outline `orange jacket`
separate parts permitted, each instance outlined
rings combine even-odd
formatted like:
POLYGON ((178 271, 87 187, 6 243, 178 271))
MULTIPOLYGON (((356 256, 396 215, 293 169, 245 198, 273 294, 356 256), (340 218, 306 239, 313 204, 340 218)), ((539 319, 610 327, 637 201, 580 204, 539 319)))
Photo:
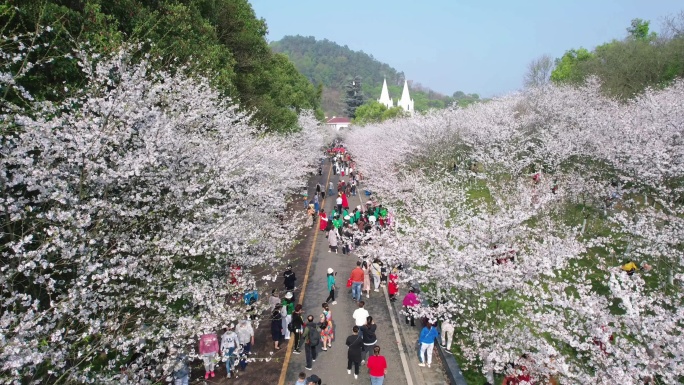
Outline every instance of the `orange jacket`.
POLYGON ((364 274, 363 270, 359 267, 354 268, 351 273, 351 278, 352 282, 363 282, 364 280, 364 274))

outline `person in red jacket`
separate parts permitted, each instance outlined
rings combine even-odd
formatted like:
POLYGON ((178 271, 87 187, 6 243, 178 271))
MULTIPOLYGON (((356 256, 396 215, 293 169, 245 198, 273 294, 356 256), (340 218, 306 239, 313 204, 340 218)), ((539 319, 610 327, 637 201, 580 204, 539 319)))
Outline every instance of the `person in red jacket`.
POLYGON ((342 199, 342 206, 344 209, 348 209, 349 207, 347 195, 343 192, 341 195, 342 199))
POLYGON ((328 223, 328 219, 324 209, 321 209, 320 213, 319 214, 319 220, 320 218, 319 227, 320 231, 325 231, 327 227, 328 223))
POLYGON ((396 296, 399 292, 398 287, 398 276, 396 272, 396 268, 392 270, 392 271, 389 275, 388 293, 391 301, 396 301, 396 296))
POLYGON ((369 368, 369 372, 371 381, 371 385, 383 385, 384 379, 387 372, 387 365, 385 357, 380 355, 380 350, 381 350, 379 346, 374 346, 373 350, 373 354, 368 360, 367 367, 369 368))

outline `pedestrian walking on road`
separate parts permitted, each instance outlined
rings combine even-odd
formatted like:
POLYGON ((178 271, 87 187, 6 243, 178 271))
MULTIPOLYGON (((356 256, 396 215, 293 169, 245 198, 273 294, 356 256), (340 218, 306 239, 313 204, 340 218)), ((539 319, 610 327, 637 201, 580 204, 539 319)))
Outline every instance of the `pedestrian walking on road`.
POLYGON ((327 285, 329 293, 329 295, 326 299, 325 303, 330 303, 333 305, 338 304, 335 300, 335 277, 336 273, 332 268, 328 268, 327 273, 327 285))
POLYGON ((415 326, 415 312, 417 308, 420 304, 420 301, 415 293, 415 289, 411 288, 404 298, 402 304, 403 305, 406 318, 406 324, 408 325, 410 320, 410 326, 415 326))
POLYGON ((334 191, 334 184, 331 180, 331 182, 329 182, 328 196, 331 197, 333 197, 334 191))
POLYGON ((235 363, 236 351, 238 347, 238 339, 237 335, 234 331, 234 324, 224 325, 224 333, 221 338, 221 342, 220 346, 222 355, 225 362, 227 374, 227 378, 231 378, 231 376, 234 372, 237 379, 237 374, 235 371, 235 363))
POLYGON ((390 297, 390 301, 394 302, 399 292, 398 285, 398 277, 397 273, 395 269, 397 268, 393 269, 389 276, 388 291, 388 293, 390 297))
POLYGON ((275 307, 281 303, 281 300, 278 295, 277 289, 273 289, 269 298, 269 310, 272 311, 276 308, 275 307))
POLYGON ((338 215, 341 215, 342 213, 343 202, 342 193, 340 192, 337 197, 336 200, 336 204, 338 215))
POLYGON ((432 360, 432 356, 434 345, 435 338, 439 337, 438 336, 438 332, 434 324, 434 320, 429 320, 426 326, 422 329, 419 337, 420 347, 420 361, 419 366, 424 367, 426 359, 427 357, 427 365, 429 369, 431 366, 432 360))
POLYGON ((366 291, 366 297, 369 298, 370 291, 371 287, 370 280, 370 269, 366 260, 362 264, 362 269, 364 273, 362 291, 366 291))
POLYGON ((383 262, 381 261, 379 262, 380 266, 380 283, 382 287, 386 286, 388 282, 388 272, 387 265, 383 262))
POLYGON ((296 287, 296 281, 297 279, 295 274, 292 270, 292 266, 288 265, 284 273, 283 272, 284 280, 284 284, 287 291, 293 291, 296 287))
POLYGON ((366 360, 366 359, 370 353, 371 349, 377 344, 377 340, 376 333, 377 326, 374 322, 372 317, 368 316, 365 324, 360 329, 364 345, 362 360, 362 365, 366 360))
POLYGON ((361 291, 364 279, 364 272, 361 267, 361 262, 359 261, 356 266, 352 271, 350 277, 352 281, 352 299, 356 301, 361 301, 361 297, 362 295, 361 291))
POLYGON ((332 252, 333 250, 336 254, 337 253, 338 243, 338 233, 336 229, 335 228, 331 228, 328 232, 327 237, 328 238, 329 248, 328 252, 332 252))
POLYGON ((310 204, 308 208, 306 213, 307 219, 305 223, 306 228, 307 227, 313 227, 314 222, 315 210, 315 206, 314 204, 310 204))
MULTIPOLYGON (((176 356, 172 374, 173 380, 173 385, 188 385, 189 381, 190 369, 188 361, 188 358, 186 354, 181 353, 176 356)), ((177 354, 178 352, 177 348, 171 348, 171 354, 177 354)))
POLYGON ((451 354, 450 348, 451 350, 452 341, 454 330, 454 326, 448 318, 445 318, 442 322, 440 329, 441 331, 441 344, 445 349, 447 353, 451 354))
POLYGON ((373 349, 373 354, 368 360, 368 365, 370 375, 371 385, 383 385, 385 375, 387 374, 387 363, 385 357, 380 355, 380 350, 381 350, 379 346, 375 346, 373 349))
POLYGON ((321 231, 325 231, 328 225, 328 219, 324 209, 321 209, 319 216, 320 221, 319 222, 319 230, 321 231))
POLYGON ((371 271, 372 280, 373 280, 374 291, 377 292, 379 291, 381 276, 381 263, 378 258, 375 258, 372 262, 370 267, 371 271))
POLYGON ((347 337, 346 342, 345 342, 348 347, 348 361, 347 370, 348 374, 351 374, 352 365, 354 365, 354 378, 357 379, 358 377, 360 363, 362 359, 363 342, 362 338, 359 334, 359 327, 354 325, 352 335, 347 337))
POLYGON ((322 383, 322 381, 317 375, 313 374, 311 376, 306 379, 306 385, 321 385, 322 383))
POLYGON ((282 327, 284 331, 284 339, 289 340, 291 332, 288 326, 292 320, 292 316, 295 307, 293 297, 293 293, 288 291, 285 296, 281 303, 282 307, 281 311, 282 319, 282 327))
POLYGON ((305 369, 312 370, 312 365, 315 361, 317 357, 317 347, 320 341, 320 333, 318 329, 317 324, 314 320, 314 315, 307 315, 307 323, 302 336, 304 340, 305 351, 306 361, 306 365, 305 369))
POLYGON ((280 350, 280 345, 279 347, 280 342, 283 338, 284 331, 282 325, 283 324, 282 320, 281 309, 282 305, 278 304, 272 313, 271 326, 271 332, 272 338, 274 342, 274 350, 280 350))
POLYGON ((207 333, 200 336, 199 352, 202 357, 204 363, 205 373, 205 379, 215 376, 214 369, 216 362, 216 358, 219 351, 219 344, 217 336, 215 333, 207 333))
POLYGON ((302 317, 302 312, 303 312, 301 304, 297 304, 292 315, 292 319, 291 323, 288 327, 290 328, 291 332, 294 336, 293 343, 293 353, 300 354, 301 350, 301 339, 303 332, 304 325, 304 321, 302 317))
POLYGON ((247 356, 251 353, 251 349, 255 342, 254 337, 254 331, 252 326, 249 320, 241 320, 238 324, 236 331, 240 345, 240 361, 239 363, 242 370, 246 370, 247 364, 247 356))
POLYGON ((321 314, 319 318, 320 326, 321 330, 320 332, 322 344, 322 350, 327 352, 328 346, 332 348, 332 340, 334 336, 333 331, 333 326, 332 321, 327 318, 325 314, 321 314))
POLYGON ((366 302, 362 301, 361 300, 358 304, 358 308, 354 311, 352 317, 354 318, 356 327, 357 325, 360 329, 360 327, 366 324, 367 319, 369 315, 368 311, 364 308, 366 302))

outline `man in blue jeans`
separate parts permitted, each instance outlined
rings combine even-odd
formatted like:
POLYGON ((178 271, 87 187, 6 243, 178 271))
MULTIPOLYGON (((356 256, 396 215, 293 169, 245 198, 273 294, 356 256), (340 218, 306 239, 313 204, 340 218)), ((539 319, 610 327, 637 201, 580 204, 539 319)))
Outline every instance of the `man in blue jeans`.
POLYGON ((356 268, 352 270, 350 277, 352 281, 352 298, 357 302, 361 300, 361 290, 364 278, 364 273, 361 267, 361 262, 356 262, 356 268))

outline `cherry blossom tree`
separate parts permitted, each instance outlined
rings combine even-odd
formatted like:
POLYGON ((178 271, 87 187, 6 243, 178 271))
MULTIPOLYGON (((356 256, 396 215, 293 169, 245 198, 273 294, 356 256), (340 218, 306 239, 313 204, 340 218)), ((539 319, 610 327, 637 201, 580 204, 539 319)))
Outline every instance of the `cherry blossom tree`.
POLYGON ((291 194, 303 187, 329 133, 321 128, 310 113, 300 116, 301 132, 285 135, 263 135, 261 128, 249 125, 249 115, 211 88, 207 79, 186 76, 182 67, 163 72, 150 72, 149 57, 140 58, 132 46, 103 58, 80 49, 68 60, 76 60, 89 81, 64 102, 33 102, 30 94, 18 85, 18 79, 31 71, 16 71, 11 57, 25 58, 26 37, 16 37, 0 44, 5 65, 1 70, 0 85, 23 96, 26 107, 5 99, 6 112, 2 116, 3 133, 0 159, 3 221, 3 244, 0 279, 2 310, 0 317, 0 364, 3 382, 155 383, 171 373, 174 358, 169 353, 174 347, 192 353, 201 334, 247 316, 250 309, 231 299, 247 290, 259 289, 262 279, 252 271, 259 266, 269 280, 284 252, 290 247, 303 220, 285 213, 291 194), (230 266, 240 266, 242 274, 236 282, 229 284, 230 266))
POLYGON ((681 301, 677 278, 682 276, 681 170, 684 159, 681 137, 684 124, 682 81, 662 90, 651 90, 632 102, 622 103, 600 96, 598 81, 591 79, 580 88, 553 86, 530 90, 466 108, 441 111, 350 131, 343 139, 366 177, 366 186, 398 215, 394 229, 384 232, 362 251, 405 266, 401 276, 403 283, 419 285, 432 306, 421 310, 421 315, 439 319, 454 318, 459 327, 459 350, 466 364, 479 364, 485 374, 492 371, 517 376, 509 363, 525 368, 536 382, 555 377, 569 383, 635 383, 649 379, 674 384, 681 380, 681 301), (618 268, 624 259, 657 260, 659 270, 632 277, 618 268), (599 231, 587 225, 587 220, 601 223, 599 231), (583 220, 573 220, 580 207, 583 220))

